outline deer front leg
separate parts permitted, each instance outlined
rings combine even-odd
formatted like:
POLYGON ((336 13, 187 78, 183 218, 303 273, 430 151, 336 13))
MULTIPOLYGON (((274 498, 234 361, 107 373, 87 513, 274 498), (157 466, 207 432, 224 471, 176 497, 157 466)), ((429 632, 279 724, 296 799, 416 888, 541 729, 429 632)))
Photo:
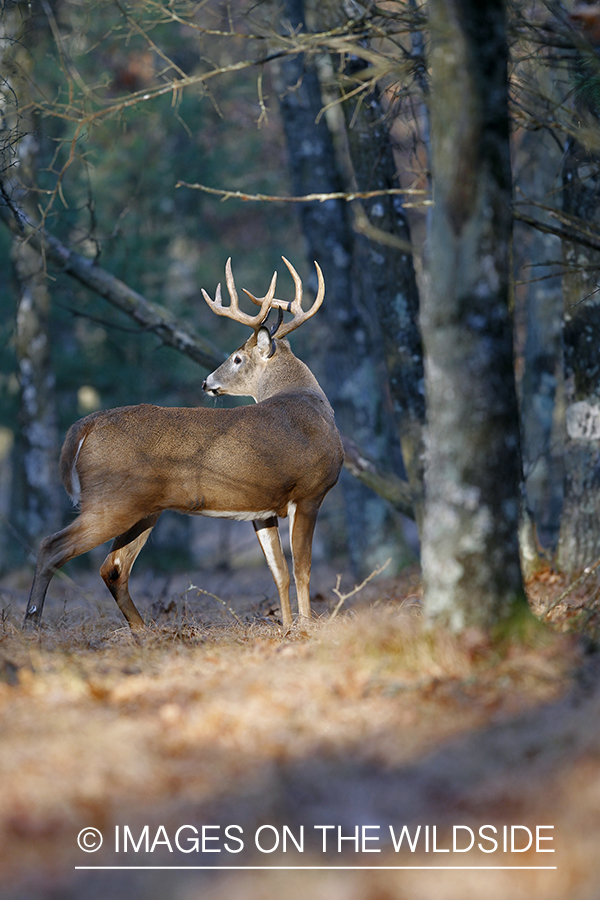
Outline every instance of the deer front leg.
POLYGON ((289 595, 290 575, 281 543, 277 519, 275 516, 264 520, 254 520, 253 524, 260 545, 275 582, 279 595, 282 613, 282 621, 284 630, 289 630, 292 625, 292 616, 289 595))
POLYGON ((296 586, 299 616, 309 618, 311 614, 310 605, 310 580, 312 556, 312 543, 319 505, 314 503, 301 502, 296 505, 290 503, 289 513, 290 519, 290 538, 292 553, 294 578, 296 586))
POLYGON ((131 570, 136 559, 147 540, 161 513, 159 512, 143 518, 125 533, 115 538, 110 552, 106 558, 100 570, 101 576, 132 630, 141 630, 145 629, 145 624, 130 595, 128 586, 131 570))

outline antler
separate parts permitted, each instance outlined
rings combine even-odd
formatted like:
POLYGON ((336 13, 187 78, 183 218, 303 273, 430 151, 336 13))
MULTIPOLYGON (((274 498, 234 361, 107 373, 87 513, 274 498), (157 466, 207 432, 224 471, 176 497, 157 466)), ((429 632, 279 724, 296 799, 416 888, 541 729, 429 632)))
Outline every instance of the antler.
POLYGON ((295 296, 293 301, 286 301, 275 298, 270 291, 275 289, 273 280, 269 291, 264 298, 257 298, 244 288, 244 291, 256 305, 262 305, 269 296, 271 308, 277 308, 293 313, 293 319, 276 329, 276 336, 280 338, 286 336, 315 314, 322 304, 325 293, 325 287, 323 275, 320 267, 315 260, 318 282, 318 289, 316 297, 312 305, 308 310, 304 311, 301 306, 303 293, 302 282, 296 270, 286 258, 281 257, 291 274, 295 284, 295 296))
POLYGON ((231 266, 231 257, 226 262, 226 283, 230 299, 230 306, 223 307, 220 282, 217 287, 214 301, 203 288, 202 293, 211 310, 218 315, 228 317, 242 324, 248 325, 256 330, 260 327, 268 315, 272 305, 276 286, 277 272, 273 275, 269 289, 266 295, 259 300, 251 298, 262 308, 254 317, 240 310, 239 303, 231 266))

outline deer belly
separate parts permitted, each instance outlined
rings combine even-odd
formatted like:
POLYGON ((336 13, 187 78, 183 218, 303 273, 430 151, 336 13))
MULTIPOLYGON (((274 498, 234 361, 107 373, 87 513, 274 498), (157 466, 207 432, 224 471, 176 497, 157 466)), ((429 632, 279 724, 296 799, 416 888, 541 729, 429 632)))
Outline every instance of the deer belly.
POLYGON ((248 521, 261 520, 278 516, 278 514, 275 510, 259 510, 255 511, 241 510, 209 510, 205 509, 191 514, 195 514, 210 517, 248 521))
POLYGON ((287 491, 256 491, 240 489, 235 490, 235 485, 229 485, 227 489, 220 490, 210 489, 187 490, 183 489, 167 500, 164 507, 189 515, 198 515, 210 517, 252 521, 254 520, 286 515, 289 497, 287 491))
POLYGON ((264 465, 264 461, 245 450, 243 459, 236 458, 226 467, 212 460, 196 468, 179 469, 179 480, 171 478, 164 496, 164 507, 176 510, 185 514, 242 520, 266 519, 275 516, 286 517, 289 501, 295 498, 298 487, 296 473, 290 478, 287 471, 284 476, 273 467, 264 465))

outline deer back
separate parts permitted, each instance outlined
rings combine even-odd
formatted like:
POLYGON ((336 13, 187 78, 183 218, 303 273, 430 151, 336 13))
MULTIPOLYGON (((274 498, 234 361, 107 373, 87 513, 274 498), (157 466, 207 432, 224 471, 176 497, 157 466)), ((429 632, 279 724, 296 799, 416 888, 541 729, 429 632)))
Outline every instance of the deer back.
POLYGON ((144 404, 95 413, 76 423, 68 432, 61 456, 61 475, 69 495, 84 508, 89 505, 120 505, 136 509, 142 516, 166 509, 198 514, 229 515, 236 518, 256 518, 258 514, 286 515, 288 503, 314 498, 319 501, 337 480, 342 460, 342 448, 328 401, 319 389, 288 389, 275 394, 254 405, 234 409, 166 408, 144 404))

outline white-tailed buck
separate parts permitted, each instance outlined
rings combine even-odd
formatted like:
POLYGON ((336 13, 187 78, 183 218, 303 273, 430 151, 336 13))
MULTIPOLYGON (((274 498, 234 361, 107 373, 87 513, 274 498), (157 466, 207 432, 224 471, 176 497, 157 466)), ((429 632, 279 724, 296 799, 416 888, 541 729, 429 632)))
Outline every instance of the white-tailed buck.
POLYGON ((276 272, 266 295, 260 299, 245 291, 260 309, 254 317, 240 310, 229 259, 226 268, 226 281, 231 303, 225 308, 218 285, 214 302, 203 289, 203 296, 214 312, 250 326, 254 334, 203 382, 203 389, 211 395, 228 394, 254 397, 256 404, 233 409, 165 408, 144 404, 93 413, 74 424, 67 433, 60 460, 60 472, 65 488, 81 512, 71 525, 41 541, 25 622, 39 623, 48 586, 53 573, 71 559, 113 538, 113 545, 99 572, 132 629, 145 626, 130 596, 128 584, 133 564, 163 510, 252 521, 279 593, 284 629, 292 626, 288 568, 281 545, 277 518, 289 516, 293 567, 300 616, 310 617, 309 586, 313 533, 318 512, 325 495, 337 481, 343 460, 343 450, 330 404, 310 370, 293 353, 284 337, 316 313, 324 298, 324 281, 317 263, 318 293, 310 310, 302 311, 302 281, 290 263, 283 259, 295 282, 295 299, 291 302, 275 299, 276 272), (264 324, 271 308, 278 308, 278 322, 269 330, 264 324), (284 309, 294 314, 290 322, 283 322, 284 309))

